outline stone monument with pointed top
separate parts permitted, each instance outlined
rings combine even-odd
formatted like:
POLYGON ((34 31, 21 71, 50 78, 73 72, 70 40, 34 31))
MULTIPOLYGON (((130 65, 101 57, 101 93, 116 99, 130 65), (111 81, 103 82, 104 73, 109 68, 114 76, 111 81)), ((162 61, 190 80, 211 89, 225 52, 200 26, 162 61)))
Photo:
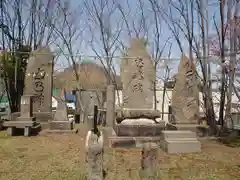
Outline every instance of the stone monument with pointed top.
MULTIPOLYGON (((146 42, 142 39, 136 38, 131 40, 130 46, 127 50, 125 55, 122 59, 121 66, 121 77, 123 88, 123 105, 122 109, 118 110, 116 114, 116 124, 115 128, 116 134, 118 138, 113 138, 113 143, 112 147, 119 143, 119 138, 120 138, 122 142, 126 140, 129 141, 129 137, 133 138, 132 140, 134 141, 135 137, 139 136, 144 137, 148 137, 146 141, 151 141, 155 138, 152 138, 160 135, 161 131, 165 126, 164 122, 157 123, 155 119, 160 117, 161 111, 154 109, 154 85, 156 74, 153 63, 147 51, 146 42), (125 136, 123 141, 123 136, 125 136)), ((133 147, 134 146, 139 143, 135 142, 133 143, 133 147)))
MULTIPOLYGON (((43 129, 43 124, 48 124, 48 121, 52 119, 53 118, 52 107, 52 94, 53 72, 53 64, 54 56, 49 47, 41 47, 35 51, 31 53, 30 57, 28 60, 25 77, 25 85, 23 94, 30 95, 34 96, 33 97, 33 114, 36 119, 37 122, 41 123, 43 129)), ((20 112, 16 112, 11 114, 11 120, 16 120, 16 118, 20 116, 20 112)))
POLYGON ((193 62, 187 57, 183 54, 179 63, 178 72, 176 76, 176 82, 173 90, 172 97, 172 105, 171 103, 172 111, 172 120, 168 123, 166 127, 168 130, 162 132, 162 138, 161 145, 162 149, 171 154, 199 152, 201 151, 201 144, 196 137, 196 133, 199 128, 197 124, 199 113, 199 96, 197 76, 196 72, 196 68, 193 62))
POLYGON ((193 62, 190 61, 188 57, 187 57, 183 54, 180 61, 178 69, 178 72, 176 76, 176 81, 172 94, 172 119, 171 123, 176 124, 197 124, 198 119, 199 115, 199 94, 197 77, 196 72, 196 68, 193 62))

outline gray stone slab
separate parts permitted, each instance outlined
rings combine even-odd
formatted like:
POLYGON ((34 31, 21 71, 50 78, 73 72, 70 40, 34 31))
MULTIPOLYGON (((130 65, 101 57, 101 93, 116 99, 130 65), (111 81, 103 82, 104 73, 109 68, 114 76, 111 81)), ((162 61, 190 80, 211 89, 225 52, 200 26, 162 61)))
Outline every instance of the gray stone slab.
MULTIPOLYGON (((46 123, 51 120, 53 120, 53 119, 55 112, 33 112, 33 117, 36 117, 36 121, 39 123, 46 123)), ((16 118, 20 116, 20 112, 14 112, 16 113, 12 113, 11 116, 11 121, 15 121, 18 119, 16 118)))
POLYGON ((33 127, 37 125, 38 124, 34 121, 5 121, 4 123, 4 127, 13 127, 20 128, 29 127, 33 127))
POLYGON ((109 143, 109 147, 116 148, 142 148, 145 142, 146 143, 153 142, 160 146, 160 144, 161 138, 159 136, 153 137, 123 137, 113 136, 108 138, 109 143))
POLYGON ((53 129, 58 130, 72 130, 73 128, 73 121, 51 121, 50 123, 49 121, 49 126, 50 130, 55 130, 53 129))
POLYGON ((54 115, 54 121, 68 121, 68 113, 65 97, 65 90, 60 90, 56 92, 58 93, 57 94, 56 96, 58 105, 57 103, 57 106, 56 111, 54 115))
POLYGON ((161 135, 161 131, 165 129, 165 123, 159 123, 161 124, 156 124, 138 125, 133 125, 117 124, 115 129, 117 136, 151 136, 159 136, 161 135))
POLYGON ((179 131, 162 131, 162 135, 163 139, 167 139, 178 138, 196 138, 196 133, 188 130, 184 131, 181 131, 177 130, 179 131))
POLYGON ((51 129, 47 129, 43 130, 41 134, 77 134, 78 133, 78 129, 65 130, 51 129))
POLYGON ((201 152, 201 144, 198 140, 190 138, 191 139, 177 139, 167 140, 163 142, 165 144, 161 146, 163 147, 163 148, 167 153, 172 154, 189 153, 201 152))
POLYGON ((196 136, 203 137, 208 136, 210 132, 210 128, 207 124, 207 126, 196 124, 172 124, 168 123, 166 126, 166 130, 187 130, 195 132, 198 135, 196 136))

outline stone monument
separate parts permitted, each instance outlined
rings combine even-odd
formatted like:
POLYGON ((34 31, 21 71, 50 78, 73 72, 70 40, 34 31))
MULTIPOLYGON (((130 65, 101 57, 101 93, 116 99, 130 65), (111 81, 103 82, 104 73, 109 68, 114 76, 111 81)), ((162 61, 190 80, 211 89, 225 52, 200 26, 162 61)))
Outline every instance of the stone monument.
POLYGON ((36 119, 33 115, 32 108, 33 110, 33 100, 31 95, 23 95, 21 98, 21 116, 19 117, 14 121, 6 121, 4 122, 4 126, 8 128, 8 134, 9 136, 13 136, 15 133, 16 128, 24 129, 24 136, 28 136, 31 134, 31 130, 39 128, 40 126, 37 122, 36 124, 36 119))
POLYGON ((179 65, 178 70, 178 72, 176 76, 176 82, 173 90, 172 97, 172 118, 171 123, 176 124, 196 124, 198 120, 199 114, 199 96, 198 83, 196 73, 196 68, 192 61, 192 63, 191 64, 189 59, 184 55, 182 55, 179 65))
POLYGON ((199 115, 199 97, 198 84, 196 76, 196 69, 194 64, 183 54, 180 61, 178 69, 178 73, 176 76, 176 82, 173 90, 172 97, 172 103, 171 107, 172 111, 172 118, 167 125, 167 130, 177 130, 175 131, 163 131, 162 136, 161 147, 169 153, 180 153, 201 152, 201 146, 200 142, 196 139, 196 134, 198 127, 197 123, 199 115))
POLYGON ((49 126, 50 130, 47 132, 58 133, 75 133, 78 131, 74 129, 73 128, 73 120, 69 120, 68 117, 68 112, 66 103, 65 98, 65 90, 61 90, 57 92, 57 97, 56 95, 58 101, 56 111, 54 115, 54 119, 53 120, 49 122, 49 126))
MULTIPOLYGON (((53 118, 52 111, 52 87, 53 75, 52 77, 53 71, 53 63, 54 57, 49 48, 47 47, 43 47, 45 48, 40 48, 37 50, 33 52, 28 61, 25 77, 25 86, 23 95, 24 94, 29 94, 33 96, 33 114, 35 118, 36 116, 36 121, 41 123, 43 125, 44 123, 47 124, 49 123, 47 122, 53 118)), ((20 112, 16 112, 11 115, 11 119, 15 121, 16 117, 20 116, 20 112)))
POLYGON ((117 123, 115 128, 116 134, 119 138, 111 139, 114 141, 120 139, 126 139, 138 137, 148 137, 146 141, 150 141, 152 137, 158 137, 165 126, 165 123, 161 120, 159 124, 154 120, 160 117, 160 111, 154 109, 154 85, 156 73, 154 69, 153 62, 150 58, 145 44, 143 39, 133 39, 130 43, 130 47, 127 51, 125 56, 122 58, 121 69, 121 76, 123 87, 123 105, 122 109, 118 110, 116 118, 117 123))

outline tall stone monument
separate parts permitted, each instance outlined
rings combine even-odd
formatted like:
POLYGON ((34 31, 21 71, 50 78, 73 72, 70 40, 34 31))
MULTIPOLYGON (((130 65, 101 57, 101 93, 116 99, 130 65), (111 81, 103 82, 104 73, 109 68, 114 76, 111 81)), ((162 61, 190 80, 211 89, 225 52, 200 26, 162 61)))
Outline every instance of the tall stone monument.
POLYGON ((180 153, 184 153, 201 152, 201 144, 196 137, 196 133, 198 128, 197 122, 199 113, 199 97, 198 84, 196 74, 196 69, 194 64, 183 54, 179 63, 178 72, 176 76, 176 82, 173 90, 172 97, 172 119, 167 125, 167 129, 174 131, 163 131, 162 134, 161 147, 166 151, 171 154, 180 153))
POLYGON ((190 60, 184 55, 182 55, 179 65, 178 70, 178 72, 176 76, 176 82, 173 90, 172 97, 172 118, 171 123, 176 124, 197 124, 198 119, 199 115, 199 96, 198 83, 196 73, 196 68, 194 64, 190 62, 190 60))
POLYGON ((133 39, 130 44, 130 48, 126 51, 126 56, 122 58, 121 65, 121 76, 123 87, 123 108, 144 109, 152 109, 153 105, 154 91, 153 93, 155 78, 156 73, 153 66, 153 62, 150 57, 147 51, 145 43, 143 39, 133 39))
POLYGON ((53 71, 53 63, 54 57, 49 48, 47 47, 45 48, 41 48, 35 51, 29 59, 26 71, 25 82, 24 94, 32 94, 33 96, 33 112, 51 112, 52 110, 52 87, 53 75, 52 77, 53 71))
MULTIPOLYGON (((117 112, 116 120, 118 124, 116 124, 115 130, 118 137, 129 137, 124 139, 134 138, 138 136, 144 137, 145 136, 155 137, 160 135, 161 131, 165 126, 164 122, 157 123, 155 119, 160 117, 160 111, 154 109, 154 84, 156 73, 154 69, 153 62, 148 54, 147 50, 146 45, 143 39, 136 38, 131 41, 129 49, 127 49, 126 54, 122 59, 121 68, 121 76, 123 87, 123 108, 117 112)), ((151 137, 147 139, 150 141, 151 137)))

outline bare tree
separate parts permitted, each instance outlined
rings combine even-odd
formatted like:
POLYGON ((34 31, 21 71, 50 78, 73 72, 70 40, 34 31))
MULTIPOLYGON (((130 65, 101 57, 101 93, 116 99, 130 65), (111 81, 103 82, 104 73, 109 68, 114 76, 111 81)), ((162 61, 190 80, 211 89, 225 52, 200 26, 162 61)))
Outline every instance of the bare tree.
POLYGON ((40 46, 48 45, 52 43, 53 38, 52 36, 53 30, 49 26, 49 21, 53 21, 57 18, 55 1, 50 0, 44 1, 31 0, 26 2, 22 0, 0 0, 1 20, 0 24, 1 34, 1 43, 3 51, 3 55, 1 61, 1 73, 3 77, 11 111, 14 112, 19 110, 20 98, 23 92, 24 84, 24 75, 28 57, 31 50, 34 50, 40 46))
POLYGON ((88 17, 89 30, 92 36, 90 43, 91 48, 104 68, 107 79, 107 84, 112 84, 117 85, 114 77, 116 73, 114 66, 114 58, 118 50, 118 41, 121 34, 123 22, 121 19, 116 19, 117 7, 117 3, 113 0, 110 1, 106 0, 101 0, 97 1, 91 0, 85 0, 84 2, 88 17))

